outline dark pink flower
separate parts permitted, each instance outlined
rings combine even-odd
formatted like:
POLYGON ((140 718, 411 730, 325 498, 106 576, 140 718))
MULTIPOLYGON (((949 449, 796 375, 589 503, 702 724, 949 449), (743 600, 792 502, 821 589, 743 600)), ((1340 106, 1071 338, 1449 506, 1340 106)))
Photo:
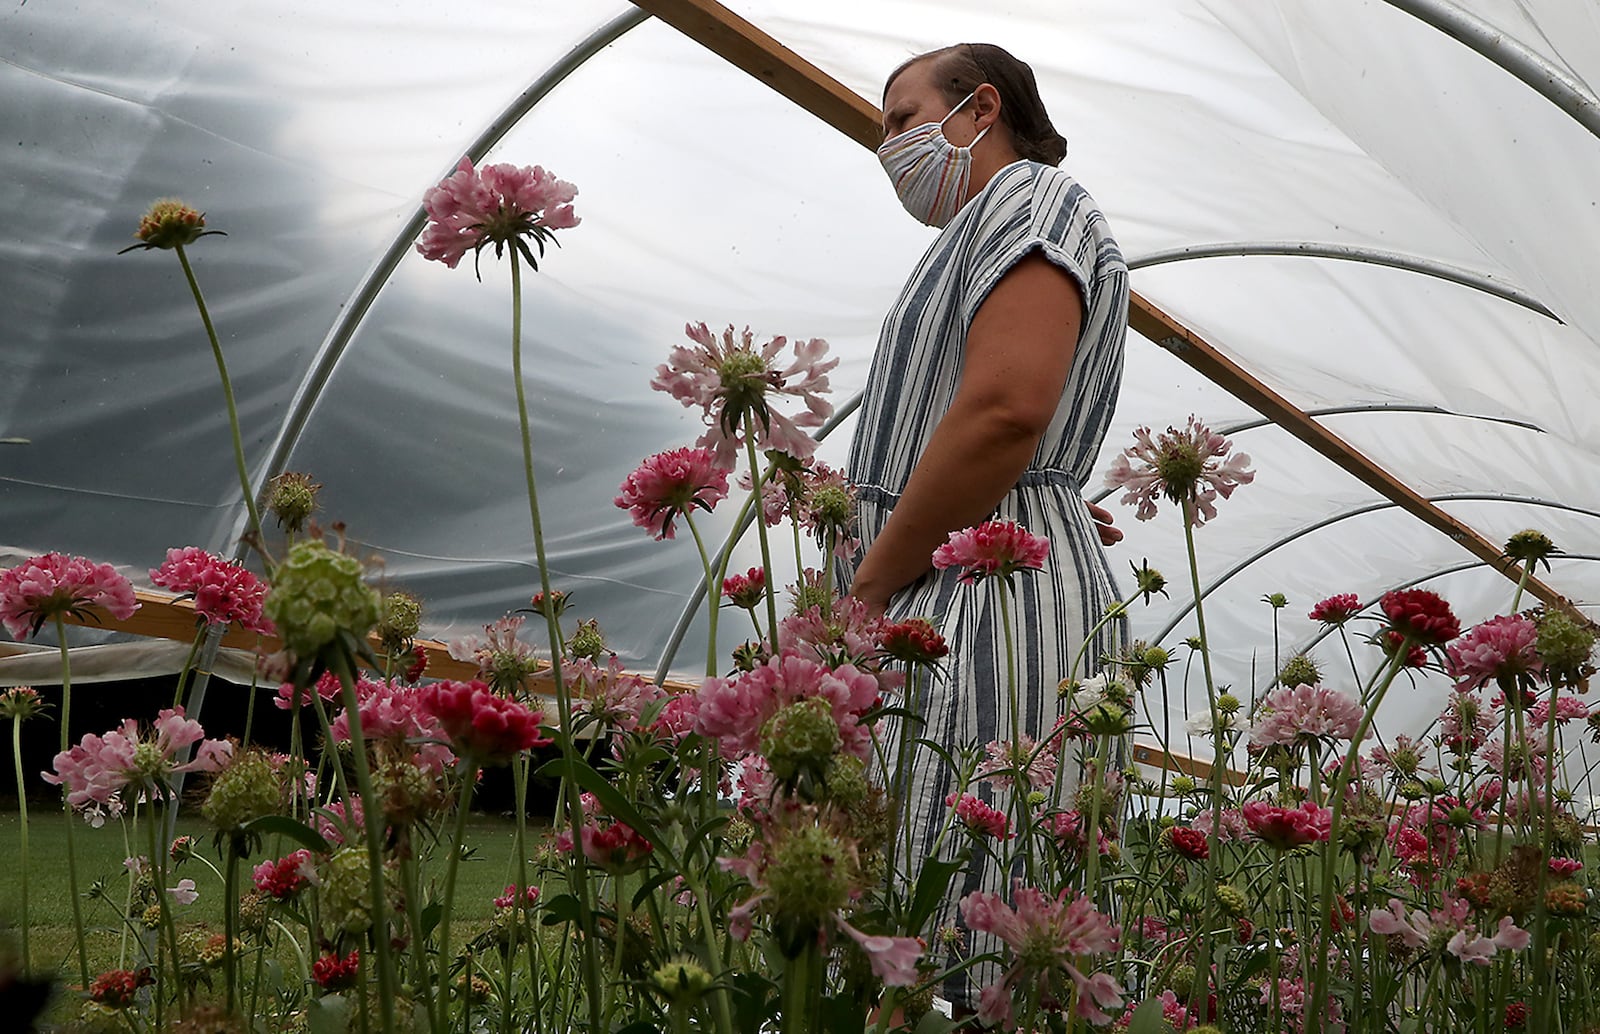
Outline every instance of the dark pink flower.
POLYGON ((936 569, 961 568, 961 582, 971 583, 988 576, 1007 578, 1018 570, 1040 570, 1049 554, 1049 540, 1032 534, 1015 522, 992 520, 980 525, 951 533, 946 544, 939 546, 932 555, 932 566, 936 569))
POLYGON ((1359 595, 1352 593, 1344 593, 1331 596, 1317 603, 1307 615, 1310 619, 1333 625, 1343 625, 1362 610, 1359 595))
POLYGON ((312 976, 315 983, 324 990, 338 990, 353 986, 359 972, 360 949, 353 949, 348 956, 340 957, 336 952, 330 952, 316 959, 312 967, 312 976))
POLYGON ((470 159, 463 157, 456 170, 424 195, 424 207, 430 219, 416 247, 425 259, 441 261, 453 269, 469 250, 476 254, 492 242, 498 258, 507 242, 513 244, 536 269, 537 264, 524 238, 534 238, 542 255, 544 241, 551 239, 555 230, 576 226, 580 221, 570 205, 578 190, 570 183, 558 179, 538 166, 490 165, 475 171, 470 159))
POLYGON ((131 583, 108 564, 97 564, 85 558, 54 552, 32 558, 0 573, 0 621, 13 638, 21 640, 36 632, 46 622, 58 616, 91 617, 90 607, 102 607, 116 619, 125 620, 139 608, 131 583))
POLYGON ((1226 500, 1238 485, 1250 483, 1256 474, 1247 468, 1249 457, 1242 453, 1229 456, 1233 444, 1223 435, 1210 430, 1191 414, 1183 431, 1173 427, 1153 438, 1149 426, 1135 430, 1135 443, 1116 457, 1104 480, 1108 488, 1125 488, 1121 503, 1137 505, 1136 518, 1148 521, 1157 514, 1156 497, 1162 495, 1174 502, 1194 504, 1192 518, 1197 526, 1216 516, 1214 502, 1219 494, 1226 500))
POLYGON ((1209 857, 1209 844, 1205 832, 1189 827, 1178 826, 1171 829, 1171 841, 1174 851, 1181 856, 1191 860, 1202 861, 1209 857))
POLYGON ((978 1020, 985 1024, 999 1023, 1014 1030, 1013 1001, 1019 989, 1033 984, 1039 994, 1049 993, 1064 976, 1078 988, 1078 1014, 1096 1024, 1110 1022, 1105 1010, 1122 1005, 1122 988, 1105 972, 1087 978, 1078 968, 1082 956, 1117 951, 1120 929, 1095 909, 1089 899, 1064 888, 1055 899, 1018 881, 1013 890, 1013 907, 1007 907, 998 894, 977 891, 960 900, 961 915, 970 929, 993 934, 1012 948, 1014 961, 998 981, 981 991, 978 1020))
MULTIPOLYGON (((299 693, 301 707, 309 709, 312 705, 312 691, 326 704, 331 704, 338 699, 341 693, 341 686, 336 675, 331 671, 325 671, 312 686, 302 688, 299 693)), ((282 682, 274 699, 274 705, 281 710, 289 710, 293 708, 296 692, 293 683, 282 682)))
POLYGON ((1577 859, 1564 857, 1552 857, 1548 863, 1549 873, 1561 877, 1570 876, 1583 868, 1583 863, 1577 859))
POLYGON ((278 900, 286 900, 309 884, 314 871, 311 852, 301 848, 280 859, 265 861, 253 869, 253 881, 257 890, 278 900))
POLYGON ((1265 843, 1282 851, 1304 844, 1328 840, 1333 809, 1318 806, 1309 801, 1296 808, 1286 808, 1259 801, 1253 801, 1245 804, 1241 810, 1246 824, 1265 843))
POLYGON ((722 596, 735 606, 747 610, 753 610, 761 604, 765 596, 766 582, 764 568, 752 567, 743 575, 735 574, 725 579, 722 586, 722 596))
POLYGON ((262 605, 268 586, 243 566, 194 546, 169 549, 164 564, 150 572, 153 584, 184 595, 193 595, 195 611, 209 623, 225 625, 236 622, 246 629, 266 635, 275 634, 274 625, 262 615, 262 605))
POLYGON ((930 664, 946 656, 949 651, 946 641, 929 620, 924 618, 913 618, 881 625, 879 629, 880 646, 884 653, 893 658, 913 664, 930 664))
MULTIPOLYGON (((426 707, 428 687, 410 687, 394 682, 359 678, 355 685, 362 735, 368 743, 386 742, 398 754, 411 753, 414 763, 431 774, 438 774, 455 761, 455 755, 445 742, 447 736, 438 718, 426 707)), ((332 719, 330 726, 335 743, 350 740, 349 712, 343 709, 332 719)), ((319 679, 318 692, 322 693, 322 685, 319 679)))
POLYGON ((436 718, 456 753, 481 765, 506 764, 519 753, 552 742, 540 735, 542 713, 515 701, 495 695, 486 684, 475 680, 471 682, 444 681, 421 688, 421 708, 436 718))
POLYGON ((584 855, 594 864, 612 875, 622 875, 636 871, 644 865, 654 849, 650 841, 629 826, 619 821, 602 822, 591 817, 579 830, 584 855))
MULTIPOLYGON (((516 884, 508 884, 502 895, 496 897, 493 903, 497 909, 508 909, 519 904, 516 884)), ((522 896, 525 907, 532 907, 537 901, 540 894, 539 888, 535 886, 528 886, 522 896)))
POLYGON ((1536 646, 1538 629, 1532 620, 1520 614, 1493 616, 1450 643, 1447 648, 1448 664, 1447 673, 1457 680, 1456 689, 1462 691, 1475 689, 1492 682, 1539 674, 1542 668, 1536 646))
POLYGON ((1004 813, 991 807, 974 795, 951 793, 945 800, 945 805, 954 807, 956 818, 974 834, 1002 839, 1010 839, 1009 820, 1004 813))
POLYGON ((659 366, 650 386, 677 399, 686 407, 700 407, 708 429, 696 443, 714 449, 717 466, 732 469, 738 448, 743 447, 746 422, 754 424, 757 448, 779 450, 802 460, 812 455, 816 442, 800 428, 821 426, 834 409, 820 394, 829 391, 828 374, 839 361, 825 358, 828 343, 819 339, 793 343, 794 361, 781 369, 779 355, 788 343, 786 337, 777 336, 758 348, 748 327, 740 334, 730 325, 718 338, 702 323, 686 325, 686 333, 695 347, 673 347, 667 364, 659 366), (768 398, 777 395, 796 396, 803 401, 806 410, 791 418, 772 409, 768 398))
POLYGON ((1413 645, 1422 647, 1442 645, 1460 636, 1460 624, 1446 600, 1431 591, 1421 589, 1392 590, 1381 597, 1380 605, 1388 621, 1390 632, 1410 639, 1413 645))
POLYGON ((680 448, 659 453, 648 458, 624 480, 613 503, 618 507, 630 510, 634 524, 651 532, 657 540, 675 538, 674 518, 697 507, 711 513, 716 503, 726 498, 729 469, 717 465, 712 450, 705 448, 680 448))

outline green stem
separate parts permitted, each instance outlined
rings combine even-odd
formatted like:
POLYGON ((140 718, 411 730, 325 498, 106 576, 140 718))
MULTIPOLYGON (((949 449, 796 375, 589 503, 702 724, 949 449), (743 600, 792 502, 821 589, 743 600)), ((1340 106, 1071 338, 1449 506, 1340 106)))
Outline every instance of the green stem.
MULTIPOLYGON (((1222 783, 1227 754, 1210 659, 1196 549, 1194 542, 1194 504, 1192 499, 1184 499, 1182 507, 1186 548, 1203 673, 1211 722, 1214 753, 1210 782, 1212 821, 1208 840, 1209 848, 1205 864, 1206 894, 1206 916, 1200 927, 1197 949, 1197 969, 1202 973, 1209 972, 1209 943, 1216 903, 1216 872, 1221 846, 1222 783)), ((1191 993, 1191 1007, 1206 999, 1207 987, 1199 988, 1199 1000, 1191 993)), ((1222 978, 1220 967, 1215 981, 1220 992, 1222 978)))
MULTIPOLYGON (((63 811, 65 816, 66 840, 71 905, 82 990, 87 991, 90 985, 85 936, 76 861, 74 830, 76 818, 63 788, 63 811)), ((60 750, 65 753, 69 748, 69 732, 71 704, 70 662, 64 620, 59 613, 54 616, 54 624, 60 650, 62 670, 62 706, 60 726, 60 750)), ((19 785, 19 795, 23 788, 19 785)))
POLYGON ((688 510, 682 513, 695 541, 705 575, 709 605, 708 622, 708 641, 706 674, 708 678, 716 676, 718 655, 717 642, 718 621, 720 613, 721 583, 713 570, 703 539, 688 510))
POLYGON ((202 619, 197 624, 197 633, 191 645, 180 673, 176 685, 172 707, 176 709, 183 704, 183 694, 193 669, 193 665, 208 631, 209 625, 202 619))
MULTIPOLYGON (((161 932, 165 934, 167 949, 171 953, 175 1001, 181 1014, 187 1012, 175 920, 172 911, 167 883, 168 877, 167 854, 158 841, 157 830, 165 828, 165 822, 158 816, 156 800, 160 799, 158 792, 152 790, 149 800, 149 819, 147 833, 150 855, 149 863, 153 868, 161 932)), ((162 978, 161 967, 158 960, 157 975, 157 993, 154 997, 157 1004, 156 1029, 165 1030, 161 1023, 159 983, 162 978)))
POLYGON ((422 972, 425 964, 425 943, 421 915, 421 890, 416 861, 413 851, 405 851, 400 854, 401 877, 405 888, 406 918, 411 930, 411 939, 414 950, 410 958, 409 979, 422 999, 424 1011, 428 1018, 430 1030, 439 1030, 429 976, 422 972))
POLYGON ((227 1009, 230 1014, 234 1011, 237 982, 237 956, 234 949, 236 937, 238 896, 236 886, 238 851, 234 837, 228 836, 224 874, 224 932, 225 944, 224 953, 227 1009))
POLYGON ((15 769, 20 825, 21 870, 19 874, 21 901, 22 973, 26 975, 32 973, 30 940, 29 889, 29 826, 21 746, 21 717, 14 717, 13 722, 13 756, 15 769))
MULTIPOLYGON (((575 749, 573 744, 570 695, 563 676, 560 628, 555 615, 533 463, 531 433, 522 367, 522 286, 519 255, 515 248, 510 249, 512 284, 512 365, 522 447, 525 482, 551 652, 551 668, 559 719, 557 738, 563 764, 563 796, 572 837, 578 838, 583 821, 579 795, 568 790, 577 786, 575 749)), ((581 948, 587 986, 596 992, 600 985, 600 967, 595 948, 594 902, 583 855, 575 850, 569 870, 569 881, 579 901, 579 925, 583 934, 581 948)), ((601 1030, 600 1000, 597 993, 587 994, 590 1030, 601 1030)))
POLYGON ((261 531, 261 524, 245 460, 235 398, 221 347, 202 294, 183 247, 180 243, 174 247, 200 313, 216 362, 225 398, 237 471, 250 519, 250 531, 258 536, 261 531))
POLYGON ((510 1031, 512 999, 512 973, 520 940, 526 940, 528 946, 530 980, 536 980, 533 934, 526 898, 528 887, 526 837, 526 820, 528 789, 528 755, 524 752, 515 758, 512 765, 517 803, 515 822, 514 849, 516 853, 515 879, 516 883, 515 920, 510 927, 511 941, 506 955, 505 972, 505 989, 502 995, 502 1028, 510 1031))
POLYGON ((1515 592, 1511 603, 1510 612, 1515 614, 1526 586, 1531 576, 1532 566, 1531 561, 1524 561, 1515 592))
MULTIPOLYGON (((448 976, 451 959, 449 951, 451 922, 458 865, 465 836, 466 817, 470 809, 471 797, 478 770, 477 764, 469 760, 465 764, 465 771, 458 804, 454 836, 449 846, 449 856, 446 873, 442 915, 440 921, 438 984, 439 1017, 437 1029, 448 1030, 450 992, 448 976)), ((464 1009, 470 1010, 470 990, 463 997, 464 1009)))
MULTIPOLYGON (((363 812, 363 824, 367 846, 373 908, 372 927, 376 953, 382 1028, 386 1034, 395 1032, 395 1005, 382 852, 382 836, 385 823, 379 799, 373 790, 350 657, 341 651, 334 660, 334 671, 341 685, 343 701, 346 711, 352 755, 363 812)), ((347 796, 347 809, 351 807, 347 796)))
POLYGON ((752 489, 756 512, 755 522, 763 565, 768 583, 768 590, 765 596, 768 616, 768 640, 775 651, 777 642, 777 623, 775 597, 772 587, 773 572, 768 535, 761 498, 764 480, 756 452, 754 418, 747 416, 745 430, 747 460, 751 469, 752 489))

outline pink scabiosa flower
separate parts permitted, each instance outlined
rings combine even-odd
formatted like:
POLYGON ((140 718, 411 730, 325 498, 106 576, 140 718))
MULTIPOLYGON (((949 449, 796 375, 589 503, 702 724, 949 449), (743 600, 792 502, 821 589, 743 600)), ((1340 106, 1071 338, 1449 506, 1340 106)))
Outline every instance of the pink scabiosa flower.
POLYGON ((575 227, 580 221, 570 205, 578 190, 573 184, 558 179, 539 166, 489 165, 476 170, 469 158, 463 157, 456 170, 424 195, 424 207, 430 219, 416 248, 425 259, 439 261, 454 269, 468 250, 478 259, 484 247, 493 244, 498 258, 507 244, 513 245, 533 269, 538 263, 527 242, 534 241, 542 258, 546 241, 554 240, 553 231, 575 227))
POLYGON ((102 973, 94 979, 88 991, 89 999, 104 1007, 115 1010, 127 1009, 135 1004, 139 988, 156 983, 149 966, 138 970, 113 970, 102 973))
POLYGON ((612 875, 623 875, 637 871, 644 865, 654 850, 653 844, 641 834, 620 821, 604 821, 592 816, 580 829, 580 838, 584 856, 591 862, 612 875))
POLYGON ((828 344, 819 338, 793 344, 794 362, 783 368, 779 356, 789 341, 781 335, 758 347, 748 326, 741 334, 730 325, 717 338, 702 322, 684 328, 694 347, 678 346, 670 351, 668 364, 659 365, 650 386, 674 397, 686 408, 699 407, 708 428, 696 444, 714 449, 716 466, 732 469, 738 449, 744 444, 746 422, 754 426, 757 448, 777 450, 803 460, 813 454, 816 442, 801 428, 821 426, 834 409, 821 395, 829 390, 828 374, 838 363, 837 358, 825 360, 828 344), (777 394, 801 398, 806 410, 791 418, 774 410, 768 400, 777 394))
POLYGON ((246 629, 266 635, 274 634, 275 628, 262 616, 262 606, 268 586, 245 567, 199 548, 191 546, 169 549, 164 563, 150 572, 153 584, 193 598, 196 612, 210 624, 225 625, 236 622, 246 629))
POLYGON ((1053 742, 1040 750, 1038 742, 1023 733, 1015 745, 1010 741, 993 741, 985 746, 987 757, 975 770, 975 777, 1001 789, 1013 787, 1019 771, 1031 789, 1046 789, 1053 786, 1059 761, 1057 754, 1057 744, 1053 742))
MULTIPOLYGON (((1043 821, 1042 826, 1054 839, 1058 847, 1073 856, 1082 858, 1087 848, 1087 817, 1078 809, 1056 812, 1043 821)), ((1096 849, 1101 856, 1108 856, 1112 849, 1112 842, 1101 829, 1095 829, 1096 849)))
MULTIPOLYGON (((476 662, 479 667, 479 678, 503 695, 511 696, 523 691, 526 678, 539 670, 543 664, 535 655, 533 648, 518 638, 518 633, 526 619, 519 614, 511 614, 484 626, 486 636, 467 635, 448 643, 449 655, 456 660, 476 662)), ((543 600, 535 596, 532 606, 536 613, 542 613, 543 600)), ((557 607, 564 607, 564 599, 557 607)))
POLYGON ((1431 591, 1420 589, 1392 590, 1381 597, 1380 605, 1387 620, 1389 633, 1410 640, 1414 647, 1442 646, 1460 635, 1460 622, 1444 599, 1431 591))
POLYGON ((1359 597, 1356 593, 1344 593, 1331 596, 1317 603, 1308 614, 1309 619, 1330 625, 1341 626, 1357 615, 1362 608, 1359 597))
POLYGON ((937 547, 932 556, 932 567, 940 569, 961 568, 960 581, 971 584, 987 576, 997 576, 1009 582, 1013 574, 1019 571, 1041 569, 1049 554, 1049 541, 1045 537, 1033 535, 1016 522, 994 520, 950 534, 946 544, 937 547))
MULTIPOLYGON (((1557 698, 1554 711, 1554 721, 1559 725, 1574 720, 1586 720, 1589 716, 1589 707, 1581 699, 1571 695, 1563 695, 1557 698)), ((1535 725, 1542 726, 1551 720, 1551 705, 1548 698, 1541 698, 1530 710, 1530 715, 1535 725)))
POLYGON ((1328 840, 1332 816, 1332 808, 1320 807, 1309 801, 1296 808, 1279 807, 1260 801, 1253 801, 1245 804, 1241 810, 1246 824, 1265 843, 1279 850, 1287 850, 1305 844, 1328 840))
POLYGON ((746 574, 735 574, 725 579, 722 586, 722 596, 734 606, 742 609, 753 610, 761 605, 766 591, 765 569, 758 567, 751 567, 746 574))
MULTIPOLYGON (((303 708, 311 708, 313 691, 327 705, 333 704, 341 695, 341 686, 336 675, 331 671, 325 671, 312 686, 303 687, 299 690, 300 704, 303 708)), ((293 709, 296 688, 292 682, 282 682, 274 699, 274 706, 281 710, 289 710, 293 709)))
POLYGON ((1009 839, 1011 835, 1007 815, 991 807, 974 795, 951 793, 945 800, 946 805, 954 808, 956 818, 977 837, 992 837, 998 839, 1009 839))
POLYGON ((162 709, 148 734, 142 734, 134 719, 125 719, 121 726, 101 736, 88 734, 76 746, 55 756, 52 773, 41 774, 47 782, 66 787, 68 804, 83 811, 92 805, 109 806, 114 798, 129 788, 164 797, 171 791, 171 777, 182 772, 218 772, 234 752, 230 741, 204 740, 204 731, 198 722, 185 718, 183 708, 162 709), (194 744, 200 744, 192 760, 179 765, 177 757, 194 744))
POLYGON ((911 618, 900 621, 883 623, 879 628, 880 647, 887 656, 911 664, 931 664, 945 657, 950 650, 946 641, 927 618, 911 618))
POLYGON ((34 557, 0 573, 0 621, 15 640, 22 640, 37 632, 46 622, 58 617, 70 616, 80 621, 94 618, 91 607, 101 607, 118 620, 128 619, 139 607, 131 583, 108 563, 97 564, 85 558, 54 552, 34 557))
POLYGON ((316 959, 312 966, 312 980, 323 990, 332 991, 353 987, 358 975, 360 956, 359 949, 353 949, 348 956, 341 957, 335 952, 330 952, 316 959))
POLYGON ((996 893, 977 892, 962 898, 959 908, 968 929, 993 934, 1012 948, 1014 961, 995 983, 981 991, 978 1012, 980 1024, 1001 1024, 1007 1029, 1015 1029, 1013 1002, 1019 991, 1030 990, 1039 998, 1050 997, 1064 1001, 1069 997, 1068 981, 1077 988, 1077 1013, 1096 1025, 1111 1021, 1107 1010, 1122 1006, 1122 987, 1106 972, 1085 976, 1078 968, 1083 956, 1116 951, 1121 929, 1096 910, 1090 900, 1064 888, 1055 899, 1017 881, 1009 908, 996 893))
MULTIPOLYGON (((1239 809, 1224 808, 1220 816, 1220 823, 1216 834, 1219 842, 1240 842, 1246 840, 1250 832, 1250 827, 1239 809)), ((1192 828, 1207 837, 1211 837, 1213 812, 1209 806, 1198 811, 1189 821, 1192 828)))
POLYGON ((734 757, 760 750, 768 724, 779 712, 814 698, 825 700, 839 739, 837 748, 867 761, 870 751, 870 733, 859 719, 879 701, 880 685, 874 674, 847 663, 833 668, 793 651, 784 651, 749 671, 730 678, 709 678, 699 688, 696 732, 719 739, 724 755, 734 757))
POLYGON ((1487 684, 1513 680, 1526 681, 1539 675, 1542 667, 1536 648, 1538 629, 1534 621, 1520 613, 1493 617, 1481 623, 1449 644, 1447 673, 1456 679, 1456 689, 1460 691, 1472 690, 1487 684))
POLYGON ((716 504, 727 496, 729 469, 717 465, 712 450, 701 447, 669 450, 649 457, 624 480, 614 501, 617 507, 630 510, 634 525, 650 531, 657 540, 675 538, 674 518, 697 507, 711 513, 716 504))
POLYGON ((7 718, 19 723, 41 714, 48 706, 36 689, 28 686, 19 686, 0 690, 0 718, 7 718))
POLYGON ((493 903, 496 909, 504 910, 516 907, 531 907, 535 905, 540 895, 540 889, 536 886, 528 886, 520 896, 523 900, 519 903, 516 884, 508 884, 502 894, 494 898, 493 903))
POLYGON ((288 899, 310 884, 315 873, 311 852, 306 849, 299 849, 279 859, 265 861, 255 867, 252 872, 254 885, 258 891, 280 901, 288 899))
POLYGON ((1192 519, 1197 526, 1216 516, 1215 498, 1229 498, 1237 486, 1252 482, 1256 473, 1246 468, 1251 459, 1243 452, 1230 455, 1232 444, 1225 436, 1209 429, 1191 414, 1183 431, 1173 427, 1153 438, 1150 427, 1140 427, 1134 432, 1135 443, 1116 457, 1104 480, 1108 488, 1125 488, 1122 504, 1137 504, 1136 518, 1149 521, 1157 513, 1156 499, 1159 494, 1176 503, 1192 505, 1192 519))
MULTIPOLYGON (((395 757, 408 757, 419 767, 431 774, 438 775, 456 759, 454 754, 444 741, 447 736, 436 716, 426 707, 428 689, 408 687, 395 682, 359 678, 354 686, 364 741, 374 745, 387 745, 395 757)), ((330 726, 334 741, 341 743, 350 740, 350 715, 345 709, 332 718, 330 726)))
POLYGON ((1205 833, 1195 828, 1179 826, 1171 828, 1171 843, 1174 851, 1180 856, 1193 861, 1203 861, 1209 857, 1209 844, 1205 833))
POLYGON ((1471 693, 1454 693, 1439 718, 1440 730, 1440 741, 1449 751, 1460 756, 1469 756, 1477 751, 1494 731, 1494 720, 1480 698, 1471 693))
POLYGON ((438 720, 442 731, 458 755, 480 765, 506 764, 522 751, 549 744, 551 740, 540 736, 541 712, 493 693, 486 684, 476 680, 469 682, 445 681, 422 688, 421 708, 438 720))
POLYGON ((646 678, 625 671, 619 659, 613 653, 605 667, 585 658, 563 664, 564 681, 572 696, 573 714, 587 715, 604 725, 628 731, 638 728, 641 709, 664 696, 664 691, 646 678))
POLYGON ((1251 728, 1251 743, 1262 746, 1277 744, 1288 746, 1315 739, 1348 740, 1355 735, 1364 713, 1360 703, 1353 698, 1319 685, 1304 684, 1276 689, 1265 698, 1257 712, 1251 728))

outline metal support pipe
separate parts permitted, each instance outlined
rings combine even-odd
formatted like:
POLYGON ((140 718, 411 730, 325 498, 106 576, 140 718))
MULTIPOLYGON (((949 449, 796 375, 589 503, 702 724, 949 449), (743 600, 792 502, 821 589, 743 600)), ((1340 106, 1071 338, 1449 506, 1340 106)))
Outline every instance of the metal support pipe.
MULTIPOLYGON (((1396 508, 1397 504, 1385 501, 1338 513, 1303 527, 1270 543, 1234 565, 1201 591, 1202 600, 1260 559, 1306 535, 1349 519, 1387 509, 1396 508)), ((1600 519, 1600 511, 1570 505, 1540 498, 1509 495, 1502 493, 1453 493, 1427 497, 1434 503, 1462 501, 1504 502, 1549 508, 1600 519)), ((1157 645, 1194 610, 1195 604, 1192 600, 1171 619, 1151 641, 1157 645)))
POLYGON ((1600 101, 1584 85, 1545 57, 1496 27, 1446 0, 1384 0, 1391 6, 1414 17, 1468 47, 1510 73, 1550 101, 1594 135, 1600 138, 1600 101))
POLYGON ((1347 261, 1406 270, 1468 287, 1514 303, 1557 322, 1563 322, 1545 305, 1524 291, 1504 283, 1490 275, 1414 255, 1363 246, 1316 242, 1278 241, 1242 241, 1192 245, 1158 251, 1128 260, 1129 270, 1203 258, 1260 256, 1305 257, 1347 261))

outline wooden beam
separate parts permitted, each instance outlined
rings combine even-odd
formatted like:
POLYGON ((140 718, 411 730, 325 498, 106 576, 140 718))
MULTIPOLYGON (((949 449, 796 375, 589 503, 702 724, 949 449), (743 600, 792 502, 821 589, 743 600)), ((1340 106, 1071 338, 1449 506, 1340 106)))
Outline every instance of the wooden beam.
MULTIPOLYGON (((1224 355, 1203 338, 1134 291, 1130 303, 1129 326, 1166 350, 1394 503, 1451 538, 1514 582, 1521 580, 1521 567, 1502 562, 1500 546, 1427 500, 1224 355)), ((636 4, 784 94, 854 140, 874 150, 881 141, 881 114, 878 109, 714 0, 635 0, 636 4), (849 94, 854 103, 841 102, 839 93, 849 94), (816 97, 830 97, 829 104, 817 104, 816 97)), ((1588 623, 1572 604, 1539 578, 1530 576, 1526 587, 1535 597, 1588 623)))
MULTIPOLYGON (((1164 751, 1159 746, 1135 742, 1131 752, 1133 761, 1145 766, 1191 776, 1200 784, 1208 783, 1213 768, 1212 764, 1187 755, 1164 751)), ((1230 785, 1239 786, 1245 783, 1245 774, 1231 769, 1224 770, 1224 780, 1230 785)))
POLYGON ((877 107, 791 51, 769 35, 714 0, 635 0, 636 6, 658 18, 863 145, 874 151, 882 141, 881 116, 877 107))

